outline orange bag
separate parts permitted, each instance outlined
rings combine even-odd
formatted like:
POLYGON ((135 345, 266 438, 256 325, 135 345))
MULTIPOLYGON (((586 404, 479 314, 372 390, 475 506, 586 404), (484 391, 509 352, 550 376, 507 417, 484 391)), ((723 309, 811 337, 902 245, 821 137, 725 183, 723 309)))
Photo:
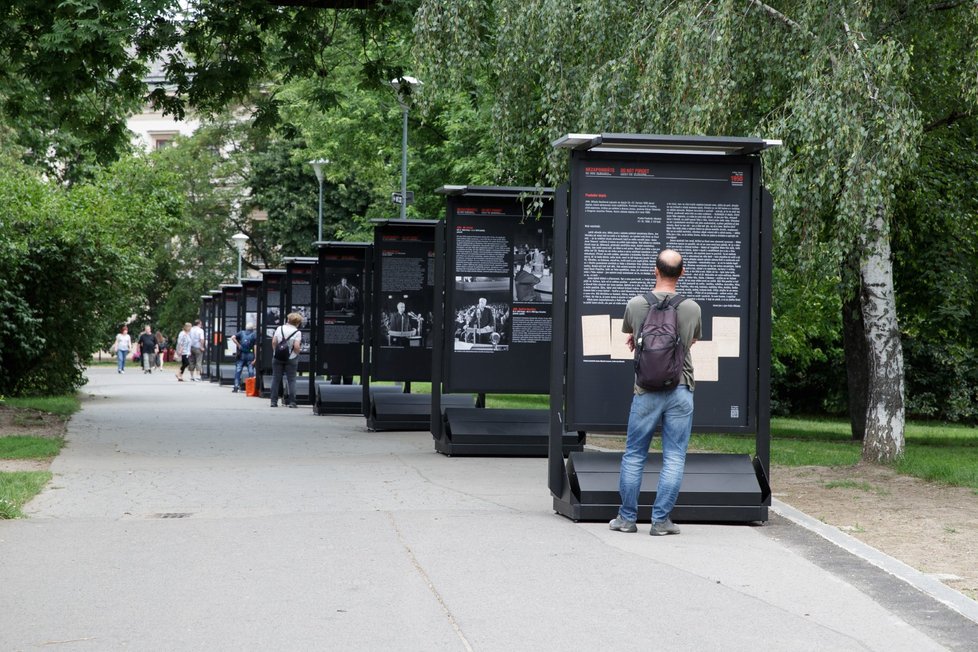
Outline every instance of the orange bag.
POLYGON ((257 385, 256 377, 252 376, 245 380, 245 390, 246 396, 251 396, 256 397, 260 396, 257 385))

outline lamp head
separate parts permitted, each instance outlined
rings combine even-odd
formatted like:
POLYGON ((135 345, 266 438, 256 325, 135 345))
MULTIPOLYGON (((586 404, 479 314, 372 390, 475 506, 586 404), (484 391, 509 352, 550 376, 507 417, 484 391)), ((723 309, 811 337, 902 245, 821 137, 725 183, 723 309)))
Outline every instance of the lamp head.
POLYGON ((239 253, 243 254, 246 244, 249 238, 246 234, 240 232, 230 237, 232 238, 239 252, 239 253))
POLYGON ((324 178, 324 166, 328 164, 330 160, 321 158, 320 159, 316 159, 309 162, 312 166, 316 176, 319 183, 322 183, 324 178))

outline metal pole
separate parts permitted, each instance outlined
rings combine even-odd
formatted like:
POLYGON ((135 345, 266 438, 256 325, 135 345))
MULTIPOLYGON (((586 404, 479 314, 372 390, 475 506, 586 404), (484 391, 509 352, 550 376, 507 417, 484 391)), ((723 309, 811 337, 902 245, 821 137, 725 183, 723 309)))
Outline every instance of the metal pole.
POLYGON ((321 178, 319 181, 319 196, 318 219, 318 235, 317 242, 322 242, 322 229, 323 207, 323 181, 321 178))
POLYGON ((402 154, 401 177, 401 195, 400 216, 401 220, 406 218, 407 195, 407 176, 408 142, 407 138, 408 122, 408 108, 407 104, 402 104, 403 123, 402 124, 402 154))
POLYGON ((238 257, 238 282, 241 283, 242 279, 242 252, 239 246, 238 257))

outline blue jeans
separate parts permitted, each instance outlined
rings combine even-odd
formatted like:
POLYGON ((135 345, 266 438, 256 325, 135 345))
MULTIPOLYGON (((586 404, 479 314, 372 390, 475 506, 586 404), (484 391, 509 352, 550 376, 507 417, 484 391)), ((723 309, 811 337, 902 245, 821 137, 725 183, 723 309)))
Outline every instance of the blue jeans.
POLYGON ((669 392, 650 392, 634 395, 629 416, 626 443, 621 465, 619 489, 622 503, 619 512, 621 518, 632 521, 637 520, 637 510, 642 476, 654 430, 661 420, 662 432, 663 466, 659 478, 656 496, 652 511, 652 522, 662 522, 668 517, 676 502, 683 476, 685 460, 692 425, 693 405, 693 394, 687 385, 680 385, 669 392))
POLYGON ((120 370, 124 370, 125 366, 126 359, 129 352, 128 350, 117 350, 116 352, 118 364, 117 369, 120 370))
POLYGON ((242 372, 243 368, 246 372, 248 377, 252 377, 254 375, 253 368, 253 362, 255 358, 255 354, 252 351, 239 355, 235 363, 234 389, 240 388, 242 372))

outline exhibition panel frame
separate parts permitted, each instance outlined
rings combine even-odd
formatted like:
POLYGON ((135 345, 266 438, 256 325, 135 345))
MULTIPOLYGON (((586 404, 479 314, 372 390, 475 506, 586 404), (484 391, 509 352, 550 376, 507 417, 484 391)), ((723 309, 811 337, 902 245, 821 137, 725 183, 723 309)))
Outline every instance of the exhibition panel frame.
POLYGON ((240 284, 221 285, 221 291, 219 307, 219 319, 221 326, 221 340, 217 352, 218 383, 222 385, 228 385, 233 384, 236 360, 236 348, 230 339, 243 327, 241 321, 244 305, 244 287, 240 284))
POLYGON ((256 360, 256 369, 263 396, 267 396, 270 390, 272 370, 272 352, 271 341, 275 330, 282 322, 284 318, 286 270, 282 269, 263 269, 262 274, 262 282, 259 293, 259 351, 256 360))
MULTIPOLYGON (((677 293, 695 300, 702 309, 702 335, 690 350, 695 369, 694 431, 702 432, 755 434, 756 456, 689 455, 674 519, 758 521, 767 520, 769 460, 771 201, 761 184, 760 152, 778 142, 747 138, 687 137, 622 134, 569 134, 553 144, 570 150, 569 183, 558 190, 555 214, 555 286, 566 288, 567 301, 555 304, 551 390, 550 485, 556 511, 575 520, 613 519, 618 507, 617 482, 620 453, 573 453, 565 464, 558 451, 563 431, 625 432, 633 391, 635 358, 626 345, 621 323, 626 302, 653 287, 655 257, 663 247, 683 253, 685 274, 678 283, 677 293)), ((639 500, 639 518, 649 519, 662 455, 650 454, 639 500)))
MULTIPOLYGON (((209 342, 208 327, 211 321, 211 312, 213 309, 213 297, 208 294, 200 296, 201 303, 199 316, 205 336, 205 342, 209 342)), ((209 363, 206 359, 201 361, 202 365, 201 370, 201 378, 209 378, 209 363)))
MULTIPOLYGON (((446 220, 437 230, 434 305, 435 343, 432 372, 431 429, 437 451, 449 455, 548 455, 547 410, 487 409, 483 407, 442 409, 442 399, 457 392, 490 393, 547 394, 549 386, 553 291, 552 279, 553 188, 477 186, 445 186, 435 191, 446 196, 446 220)), ((575 435, 565 442, 567 450, 582 450, 584 437, 575 435)))
POLYGON ((220 382, 219 364, 220 347, 223 343, 221 316, 222 290, 210 290, 212 300, 210 318, 205 326, 205 333, 207 348, 205 355, 209 382, 220 382))
POLYGON ((285 259, 286 276, 285 303, 286 315, 295 312, 302 316, 300 352, 298 358, 298 374, 308 374, 303 378, 296 378, 296 401, 303 404, 312 402, 314 395, 314 384, 316 377, 312 370, 314 351, 314 316, 316 312, 316 294, 318 257, 290 257, 285 259))
POLYGON ((326 380, 316 381, 313 405, 315 414, 362 414, 369 399, 369 387, 367 383, 355 386, 341 384, 355 375, 365 379, 365 322, 369 314, 369 300, 371 283, 372 243, 362 242, 320 242, 318 246, 318 282, 317 311, 315 315, 315 352, 314 362, 315 374, 339 382, 335 385, 326 380))

